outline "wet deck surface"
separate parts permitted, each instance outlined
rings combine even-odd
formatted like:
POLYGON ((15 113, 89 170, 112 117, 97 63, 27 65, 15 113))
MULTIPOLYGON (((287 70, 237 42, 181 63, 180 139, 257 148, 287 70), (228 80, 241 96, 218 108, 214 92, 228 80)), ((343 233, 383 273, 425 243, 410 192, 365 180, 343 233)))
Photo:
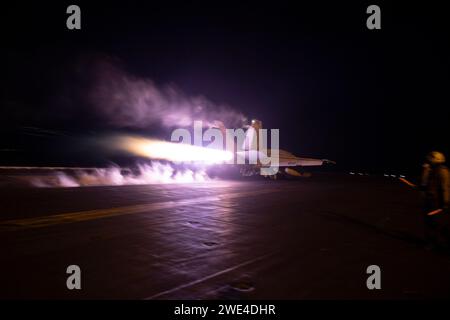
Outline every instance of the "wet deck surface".
POLYGON ((59 188, 0 188, 0 221, 0 298, 39 298, 88 299, 92 298, 161 299, 272 299, 436 298, 450 297, 450 256, 424 249, 419 193, 392 179, 335 175, 321 175, 300 181, 221 181, 188 185, 152 185, 109 187, 59 188), (82 290, 67 290, 66 285, 66 267, 73 264, 79 265, 82 271, 82 290), (368 290, 366 286, 366 267, 374 264, 380 266, 382 290, 368 290))

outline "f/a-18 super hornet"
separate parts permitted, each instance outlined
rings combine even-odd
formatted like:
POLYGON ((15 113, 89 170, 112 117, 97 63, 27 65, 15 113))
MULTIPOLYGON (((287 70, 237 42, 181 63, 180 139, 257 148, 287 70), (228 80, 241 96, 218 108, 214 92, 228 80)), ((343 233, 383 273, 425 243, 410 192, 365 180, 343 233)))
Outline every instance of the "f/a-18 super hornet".
MULTIPOLYGON (((274 147, 274 140, 278 141, 278 137, 274 137, 271 131, 271 147, 267 147, 267 130, 263 130, 261 120, 251 120, 251 124, 246 126, 245 138, 241 146, 235 150, 236 158, 236 163, 240 168, 241 174, 245 176, 260 175, 275 179, 280 176, 291 177, 300 177, 309 176, 309 173, 304 173, 302 167, 321 166, 325 164, 335 164, 335 162, 327 159, 323 159, 299 157, 288 151, 284 150, 278 148, 278 142, 274 147), (262 140, 265 140, 262 144, 262 140)), ((219 125, 223 131, 223 126, 219 125)))

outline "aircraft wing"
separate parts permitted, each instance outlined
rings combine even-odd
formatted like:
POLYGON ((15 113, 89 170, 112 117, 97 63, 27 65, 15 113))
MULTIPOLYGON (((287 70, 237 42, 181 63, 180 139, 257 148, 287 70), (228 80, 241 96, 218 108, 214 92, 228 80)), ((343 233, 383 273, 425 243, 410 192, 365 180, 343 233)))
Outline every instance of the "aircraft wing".
POLYGON ((320 166, 326 163, 336 164, 334 163, 336 162, 326 159, 306 158, 302 157, 298 157, 289 152, 288 152, 284 150, 279 150, 279 165, 280 167, 299 166, 320 166))
MULTIPOLYGON (((305 158, 297 158, 299 159, 295 162, 298 163, 295 165, 304 166, 320 166, 327 163, 333 164, 337 164, 335 162, 327 159, 323 159, 305 158)), ((280 166, 283 166, 281 165, 282 159, 280 159, 280 160, 280 166)))

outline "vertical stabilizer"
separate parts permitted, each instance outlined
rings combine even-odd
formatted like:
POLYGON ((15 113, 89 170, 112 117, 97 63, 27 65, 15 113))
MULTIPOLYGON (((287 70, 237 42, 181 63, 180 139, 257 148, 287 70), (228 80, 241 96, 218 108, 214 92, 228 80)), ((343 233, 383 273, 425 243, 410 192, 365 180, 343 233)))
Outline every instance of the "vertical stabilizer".
POLYGON ((253 150, 258 150, 259 142, 258 144, 259 134, 259 129, 262 129, 262 122, 258 120, 253 120, 252 119, 251 124, 246 132, 245 139, 242 146, 242 149, 246 151, 253 150))

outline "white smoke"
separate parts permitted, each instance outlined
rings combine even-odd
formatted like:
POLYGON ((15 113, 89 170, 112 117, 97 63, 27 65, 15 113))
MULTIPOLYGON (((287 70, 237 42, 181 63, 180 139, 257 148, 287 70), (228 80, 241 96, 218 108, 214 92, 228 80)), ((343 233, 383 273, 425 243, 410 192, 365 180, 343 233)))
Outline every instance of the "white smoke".
POLYGON ((189 97, 173 85, 167 85, 159 88, 152 80, 135 77, 129 74, 112 64, 104 61, 95 68, 95 81, 90 94, 89 99, 96 112, 111 125, 117 127, 148 128, 152 125, 161 125, 166 128, 191 126, 194 120, 201 120, 207 125, 212 124, 215 120, 219 120, 229 127, 240 127, 245 123, 246 119, 243 114, 234 110, 228 106, 215 104, 203 96, 189 97))
POLYGON ((170 165, 157 162, 150 164, 138 165, 138 173, 134 173, 129 170, 125 170, 118 167, 102 168, 86 170, 74 170, 70 175, 61 171, 56 172, 48 177, 42 177, 32 180, 32 185, 36 187, 70 187, 93 186, 107 186, 130 185, 155 184, 188 183, 204 182, 210 180, 204 169, 193 170, 189 169, 176 169, 170 165))

